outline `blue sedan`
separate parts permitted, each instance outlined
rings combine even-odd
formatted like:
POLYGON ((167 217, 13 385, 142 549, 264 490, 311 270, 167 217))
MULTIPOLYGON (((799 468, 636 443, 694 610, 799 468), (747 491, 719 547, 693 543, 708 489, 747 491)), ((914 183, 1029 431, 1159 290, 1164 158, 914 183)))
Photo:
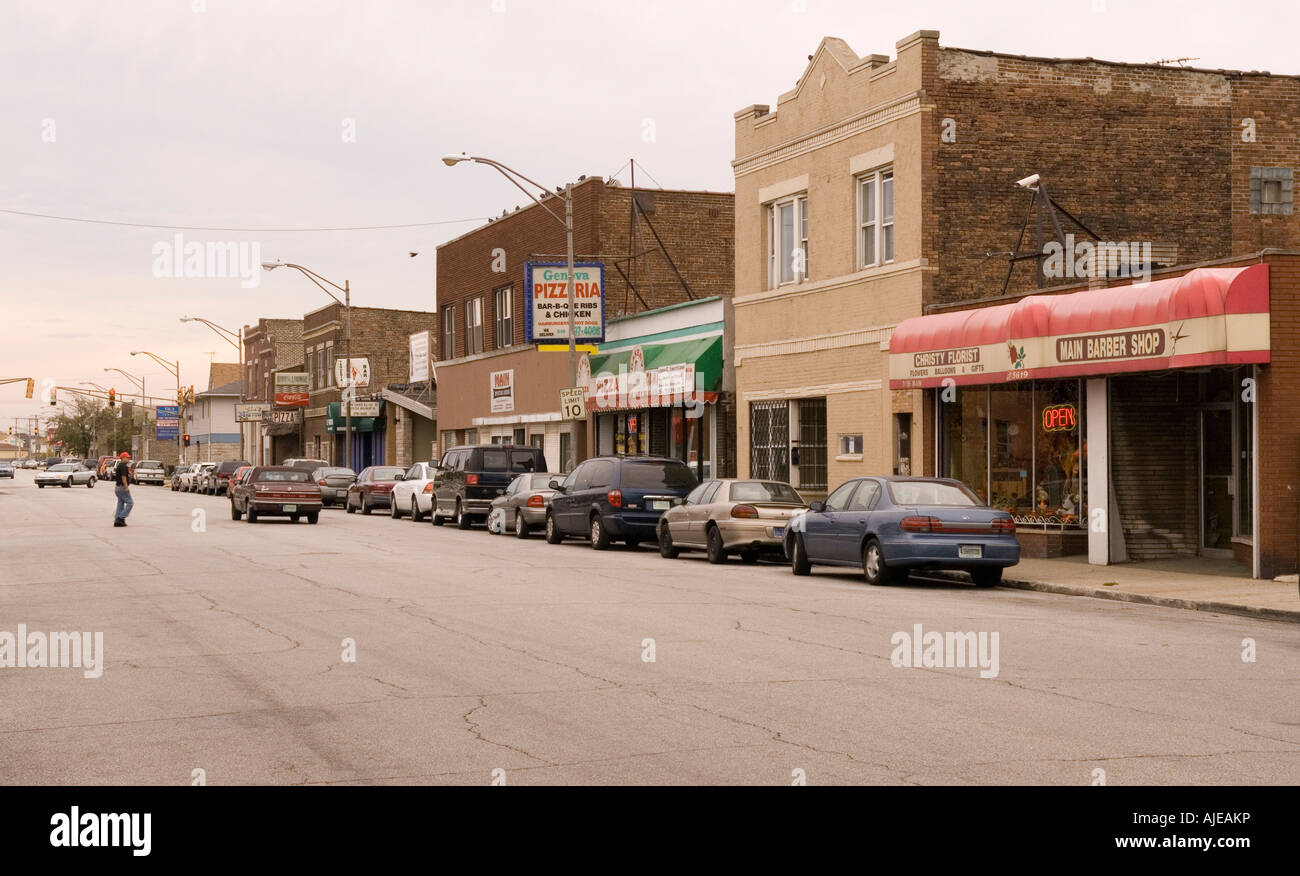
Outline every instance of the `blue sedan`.
POLYGON ((988 507, 963 484, 954 479, 905 477, 869 477, 851 480, 840 486, 823 502, 812 502, 808 512, 792 519, 783 542, 795 575, 808 575, 814 564, 862 568, 867 583, 882 586, 916 568, 968 571, 977 586, 988 587, 1000 584, 1003 569, 1019 563, 1020 549, 1011 514, 988 507))

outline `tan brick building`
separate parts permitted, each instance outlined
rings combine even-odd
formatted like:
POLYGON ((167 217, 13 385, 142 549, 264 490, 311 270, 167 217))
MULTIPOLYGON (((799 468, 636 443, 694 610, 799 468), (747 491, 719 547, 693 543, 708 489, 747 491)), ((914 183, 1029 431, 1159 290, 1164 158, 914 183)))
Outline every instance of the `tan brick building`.
MULTIPOLYGON (((525 338, 525 264, 529 262, 563 262, 566 257, 565 227, 540 206, 532 203, 440 246, 437 255, 438 350, 438 423, 442 449, 457 444, 501 442, 531 443, 543 447, 551 470, 568 469, 591 454, 584 421, 562 422, 558 393, 569 385, 568 355, 563 352, 540 352, 525 338)), ((595 177, 582 177, 573 187, 576 261, 603 263, 605 320, 692 300, 731 295, 734 274, 731 239, 734 223, 732 196, 728 193, 630 188, 595 177)), ((549 195, 542 203, 563 217, 564 198, 549 195)))
MULTIPOLYGON (((779 97, 777 107, 751 106, 736 114, 736 361, 740 471, 789 478, 813 495, 861 473, 935 472, 966 477, 995 505, 999 499, 1027 520, 1045 509, 1068 516, 1082 538, 1084 494, 1073 462, 1039 484, 1030 435, 993 409, 1003 401, 989 395, 969 423, 935 428, 937 392, 924 393, 906 380, 891 382, 889 353, 894 329, 906 318, 959 306, 1011 301, 1040 288, 1076 286, 1078 281, 1038 257, 1043 243, 1070 234, 1088 242, 1139 244, 1120 272, 1145 272, 1300 244, 1300 226, 1293 212, 1293 168, 1300 164, 1300 78, 1083 60, 1032 58, 940 46, 938 32, 920 31, 898 42, 896 56, 858 56, 841 39, 824 39, 793 90, 779 97), (983 466, 962 471, 947 438, 985 432, 983 466), (1047 234, 1037 238, 1040 205, 1047 234), (1013 465, 1023 452, 1030 464, 1013 465)), ((1224 538, 1250 538, 1218 522, 1212 549, 1189 523, 1178 529, 1137 517, 1139 500, 1127 499, 1131 542, 1140 555, 1139 529, 1174 552, 1230 552, 1224 538)), ((957 363, 966 350, 952 350, 951 369, 973 387, 980 377, 957 363)), ((1073 387, 1044 385, 1027 391, 1083 396, 1082 380, 1073 387)), ((1180 484, 1185 503, 1201 486, 1180 484)), ((1244 428, 1239 421, 1230 434, 1239 447, 1244 428)))
POLYGON ((409 373, 409 335, 436 329, 436 315, 430 312, 358 307, 351 307, 351 358, 369 361, 371 380, 369 386, 357 388, 353 414, 352 460, 344 462, 345 428, 340 389, 336 383, 334 361, 345 357, 344 307, 334 302, 304 315, 302 339, 304 369, 308 376, 309 403, 304 413, 304 456, 324 459, 333 464, 347 465, 357 471, 369 465, 391 463, 397 459, 397 431, 389 428, 392 413, 382 395, 385 385, 406 383, 409 373))

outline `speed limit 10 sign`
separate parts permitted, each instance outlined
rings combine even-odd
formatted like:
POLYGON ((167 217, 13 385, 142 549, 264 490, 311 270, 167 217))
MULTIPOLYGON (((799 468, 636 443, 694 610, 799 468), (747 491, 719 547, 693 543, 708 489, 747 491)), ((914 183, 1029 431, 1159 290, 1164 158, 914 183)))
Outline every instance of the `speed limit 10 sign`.
POLYGON ((586 419, 585 391, 580 388, 560 390, 560 402, 563 421, 586 419))

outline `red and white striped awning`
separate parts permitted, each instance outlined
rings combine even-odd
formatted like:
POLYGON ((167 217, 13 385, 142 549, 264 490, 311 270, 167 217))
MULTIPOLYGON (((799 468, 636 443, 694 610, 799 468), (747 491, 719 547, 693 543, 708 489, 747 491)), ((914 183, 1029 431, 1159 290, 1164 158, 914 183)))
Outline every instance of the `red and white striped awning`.
POLYGON ((1141 284, 1057 295, 1032 295, 1011 304, 911 318, 897 326, 890 340, 890 389, 939 387, 950 381, 958 385, 1196 367, 1270 362, 1269 275, 1266 263, 1242 268, 1207 268, 1194 270, 1183 276, 1141 284))

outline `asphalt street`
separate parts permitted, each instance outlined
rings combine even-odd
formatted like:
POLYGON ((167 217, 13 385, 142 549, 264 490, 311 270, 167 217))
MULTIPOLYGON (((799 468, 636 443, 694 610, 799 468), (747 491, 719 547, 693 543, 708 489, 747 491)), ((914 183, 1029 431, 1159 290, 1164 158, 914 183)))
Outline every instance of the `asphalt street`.
POLYGON ((208 784, 792 784, 1300 784, 1300 637, 1296 624, 1009 589, 978 590, 963 582, 917 580, 886 588, 869 588, 857 573, 820 569, 801 579, 779 564, 712 566, 700 554, 664 561, 651 546, 598 553, 578 541, 559 546, 403 520, 326 511, 319 524, 231 521, 227 500, 139 486, 127 529, 112 528, 112 486, 35 489, 30 471, 0 483, 0 631, 103 632, 103 675, 89 679, 80 668, 0 667, 0 782, 8 784, 190 784, 200 774, 208 784), (894 634, 911 633, 929 631, 997 634, 996 676, 975 667, 896 667, 894 634))

